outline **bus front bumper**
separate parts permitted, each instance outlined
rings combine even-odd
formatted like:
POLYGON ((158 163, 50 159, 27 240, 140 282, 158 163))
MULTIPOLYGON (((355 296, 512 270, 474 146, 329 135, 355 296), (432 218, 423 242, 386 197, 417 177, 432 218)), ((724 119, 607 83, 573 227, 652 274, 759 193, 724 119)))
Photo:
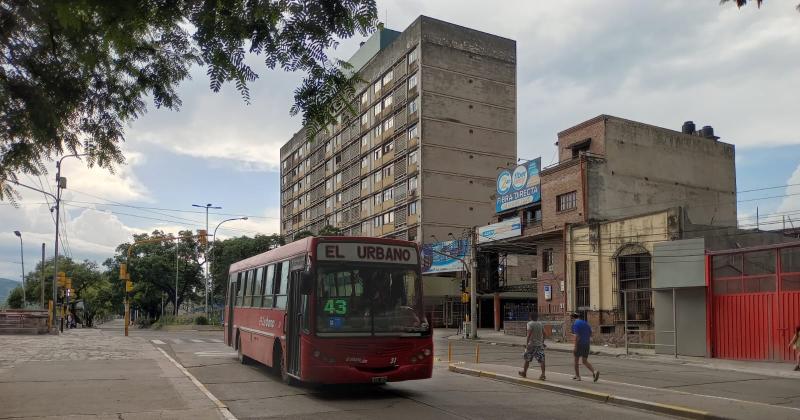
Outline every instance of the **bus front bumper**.
POLYGON ((359 368, 355 366, 349 365, 328 366, 316 365, 307 371, 302 373, 303 380, 308 382, 322 384, 342 384, 395 382, 409 380, 424 379, 431 378, 433 367, 432 363, 419 363, 399 366, 389 370, 374 371, 372 370, 359 368))

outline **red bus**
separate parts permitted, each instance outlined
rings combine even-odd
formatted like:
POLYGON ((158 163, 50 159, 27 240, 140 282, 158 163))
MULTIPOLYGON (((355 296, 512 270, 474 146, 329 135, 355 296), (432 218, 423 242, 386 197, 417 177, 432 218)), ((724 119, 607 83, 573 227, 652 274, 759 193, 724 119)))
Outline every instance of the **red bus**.
POLYGON ((363 237, 308 237, 230 265, 224 322, 226 344, 235 348, 242 363, 254 360, 269 366, 288 383, 298 381, 323 384, 344 383, 378 383, 431 378, 433 365, 432 330, 423 312, 422 288, 419 251, 415 243, 399 240, 363 237))

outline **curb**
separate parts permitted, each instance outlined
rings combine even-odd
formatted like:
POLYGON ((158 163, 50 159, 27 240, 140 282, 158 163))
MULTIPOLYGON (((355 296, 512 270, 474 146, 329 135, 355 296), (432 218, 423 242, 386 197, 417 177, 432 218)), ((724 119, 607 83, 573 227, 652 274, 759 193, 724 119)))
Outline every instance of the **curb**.
POLYGON ((725 417, 718 416, 708 412, 680 406, 659 403, 618 396, 601 392, 597 392, 565 385, 560 385, 532 379, 510 376, 493 372, 461 367, 450 363, 448 371, 478 377, 483 377, 509 383, 555 392, 562 394, 590 399, 599 402, 634 408, 657 413, 692 419, 725 419, 725 417))

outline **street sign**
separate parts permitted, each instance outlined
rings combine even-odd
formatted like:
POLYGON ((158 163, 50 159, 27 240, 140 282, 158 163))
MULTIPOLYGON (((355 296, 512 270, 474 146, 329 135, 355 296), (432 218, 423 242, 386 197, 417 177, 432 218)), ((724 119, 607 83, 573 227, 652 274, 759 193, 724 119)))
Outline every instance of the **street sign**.
POLYGON ((120 264, 119 275, 121 280, 127 280, 128 278, 127 267, 127 263, 122 263, 120 264))
POLYGON ((130 292, 133 291, 133 283, 131 281, 127 280, 126 283, 126 292, 130 292))

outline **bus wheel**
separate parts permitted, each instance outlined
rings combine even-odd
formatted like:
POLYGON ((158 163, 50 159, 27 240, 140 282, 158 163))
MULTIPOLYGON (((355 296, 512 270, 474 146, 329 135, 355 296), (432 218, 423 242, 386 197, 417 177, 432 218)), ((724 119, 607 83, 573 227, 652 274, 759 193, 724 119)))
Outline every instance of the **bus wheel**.
POLYGON ((237 334, 237 357, 240 363, 245 365, 249 363, 250 359, 250 358, 243 354, 240 335, 237 334))

